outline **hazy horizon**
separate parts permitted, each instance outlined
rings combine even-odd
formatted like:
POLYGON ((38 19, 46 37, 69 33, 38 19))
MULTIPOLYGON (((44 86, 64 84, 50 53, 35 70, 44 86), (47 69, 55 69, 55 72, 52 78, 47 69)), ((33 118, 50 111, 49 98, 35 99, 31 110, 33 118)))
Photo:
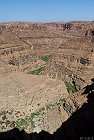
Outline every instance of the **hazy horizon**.
POLYGON ((72 21, 52 21, 44 22, 40 22, 36 21, 38 22, 28 21, 10 21, 6 22, 8 21, 0 22, 0 24, 15 23, 41 23, 39 24, 44 23, 44 24, 47 23, 63 23, 76 22, 94 22, 94 20, 81 20, 83 21, 77 20, 79 21, 74 20, 72 21))

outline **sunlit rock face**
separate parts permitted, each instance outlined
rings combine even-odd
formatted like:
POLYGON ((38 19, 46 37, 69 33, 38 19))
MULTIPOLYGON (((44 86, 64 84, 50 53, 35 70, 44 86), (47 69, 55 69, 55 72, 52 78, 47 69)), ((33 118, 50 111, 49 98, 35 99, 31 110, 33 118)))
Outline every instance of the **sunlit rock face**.
POLYGON ((63 121, 64 123, 76 110, 76 109, 81 107, 84 102, 86 102, 86 98, 80 95, 84 87, 88 85, 93 77, 94 73, 94 22, 72 22, 66 23, 62 22, 58 23, 23 23, 20 22, 16 23, 8 23, 0 24, 0 80, 0 111, 1 109, 0 118, 0 131, 4 131, 16 127, 20 129, 25 129, 28 133, 37 131, 39 133, 42 129, 51 133, 55 132, 61 125, 63 121), (72 95, 67 92, 71 92, 75 86, 76 94, 72 93, 72 95), (67 81, 68 85, 64 85, 67 81))

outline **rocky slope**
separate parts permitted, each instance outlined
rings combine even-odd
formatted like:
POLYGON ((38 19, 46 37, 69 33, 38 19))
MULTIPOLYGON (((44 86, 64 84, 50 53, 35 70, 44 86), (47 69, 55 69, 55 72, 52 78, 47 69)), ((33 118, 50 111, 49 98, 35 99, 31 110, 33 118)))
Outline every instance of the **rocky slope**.
POLYGON ((31 132, 45 130, 52 133, 61 126, 62 122, 66 121, 70 116, 86 102, 86 95, 82 95, 83 89, 86 86, 91 83, 91 79, 93 78, 94 70, 93 71, 94 65, 94 21, 90 22, 85 22, 53 23, 4 23, 0 24, 0 87, 0 131, 8 130, 16 126, 20 129, 25 129, 29 133, 31 132), (73 88, 75 88, 75 93, 70 94, 67 92, 72 92, 73 88), (66 91, 69 87, 71 90, 66 91))

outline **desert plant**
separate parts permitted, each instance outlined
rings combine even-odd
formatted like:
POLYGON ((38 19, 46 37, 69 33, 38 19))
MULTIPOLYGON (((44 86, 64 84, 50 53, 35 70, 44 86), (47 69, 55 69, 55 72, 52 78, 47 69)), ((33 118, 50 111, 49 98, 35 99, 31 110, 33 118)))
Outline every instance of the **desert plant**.
POLYGON ((43 56, 41 59, 46 62, 48 62, 51 56, 52 55, 45 55, 47 56, 43 56))
POLYGON ((31 113, 31 115, 30 116, 26 116, 23 120, 23 118, 18 119, 15 123, 15 127, 21 130, 23 129, 27 129, 29 125, 32 130, 36 127, 33 119, 37 116, 42 116, 44 114, 45 108, 44 107, 35 112, 31 113))
POLYGON ((68 92, 69 93, 73 93, 77 91, 75 85, 72 84, 66 81, 65 80, 65 84, 67 88, 68 92))
POLYGON ((45 70, 45 67, 41 67, 32 71, 29 71, 28 74, 38 75, 43 71, 45 70))

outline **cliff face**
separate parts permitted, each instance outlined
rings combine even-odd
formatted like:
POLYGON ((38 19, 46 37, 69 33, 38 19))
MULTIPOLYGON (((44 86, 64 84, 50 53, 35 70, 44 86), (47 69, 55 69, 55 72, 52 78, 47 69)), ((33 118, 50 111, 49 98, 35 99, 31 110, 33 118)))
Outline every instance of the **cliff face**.
MULTIPOLYGON (((41 124, 38 128, 38 118, 35 117, 35 122, 37 122, 37 128, 33 130, 38 132, 41 128, 52 133, 53 133, 55 124, 51 116, 57 112, 56 118, 59 117, 60 119, 55 128, 59 127, 63 121, 69 118, 76 109, 81 107, 86 100, 86 98, 82 95, 81 97, 80 93, 82 93, 83 88, 89 84, 90 84, 94 74, 94 22, 72 22, 66 23, 59 23, 4 23, 0 24, 0 77, 4 80, 2 80, 0 89, 2 94, 2 99, 4 93, 7 93, 7 89, 4 91, 2 83, 5 83, 5 87, 8 87, 8 82, 14 85, 10 88, 13 89, 8 93, 13 92, 16 94, 15 87, 16 86, 18 92, 25 93, 25 98, 27 94, 24 90, 24 85, 28 91, 28 84, 21 82, 26 80, 24 79, 30 76, 24 76, 24 74, 32 74, 41 75, 45 77, 51 78, 48 82, 44 80, 44 84, 40 85, 32 91, 31 86, 29 90, 37 94, 37 92, 40 93, 53 93, 56 91, 59 92, 55 94, 61 97, 58 100, 52 100, 48 105, 46 101, 43 106, 45 107, 43 112, 45 117, 39 117, 41 124), (67 91, 65 96, 62 97, 58 94, 60 91, 52 88, 52 92, 50 88, 46 89, 46 86, 51 86, 51 79, 56 80, 62 80, 69 83, 74 86, 78 92, 74 95, 68 95, 67 91), (22 74, 22 81, 19 80, 19 78, 22 74), (45 122, 43 125, 43 118, 45 118, 44 121, 45 122), (18 73, 15 78, 16 72, 18 73), (8 81, 4 78, 7 77, 8 81), (64 114, 62 117, 62 111, 64 114), (39 91, 36 90, 39 88, 39 91), (48 121, 48 124, 45 123, 48 121), (63 97, 63 101, 61 100, 63 97), (48 106, 48 111, 47 109, 48 106)), ((41 103, 35 102, 35 106, 39 107, 41 103)), ((4 125, 4 129, 2 131, 8 129, 4 125)), ((27 127, 29 132, 33 131, 27 127)), ((10 98, 13 98, 13 95, 10 95, 10 98)), ((55 81, 53 85, 58 82, 55 81)), ((37 96, 35 101, 39 98, 37 96)), ((35 84, 37 83, 37 78, 35 84)), ((60 83, 58 89, 61 85, 60 83)), ((6 114, 10 115, 8 112, 6 114)), ((21 113, 18 113, 18 117, 19 115, 21 113)), ((11 123, 7 125, 8 127, 11 123)), ((53 95, 52 99, 55 96, 53 95)), ((28 79, 28 83, 30 83, 28 79)), ((27 100, 25 103, 27 104, 27 100)), ((2 119, 2 112, 1 117, 2 119)), ((32 113, 32 111, 29 112, 32 113)), ((6 123, 6 118, 5 121, 6 123)))
POLYGON ((8 23, 0 24, 0 63, 7 65, 12 65, 17 69, 21 69, 23 72, 24 70, 28 71, 37 67, 44 66, 45 64, 46 68, 44 74, 48 75, 54 78, 59 78, 64 80, 68 80, 70 82, 75 81, 76 87, 78 89, 80 89, 85 86, 89 82, 92 77, 93 73, 94 59, 94 22, 83 22, 55 23, 22 23, 18 22, 20 23, 8 23), (51 56, 49 61, 46 63, 40 58, 47 56, 51 56))

